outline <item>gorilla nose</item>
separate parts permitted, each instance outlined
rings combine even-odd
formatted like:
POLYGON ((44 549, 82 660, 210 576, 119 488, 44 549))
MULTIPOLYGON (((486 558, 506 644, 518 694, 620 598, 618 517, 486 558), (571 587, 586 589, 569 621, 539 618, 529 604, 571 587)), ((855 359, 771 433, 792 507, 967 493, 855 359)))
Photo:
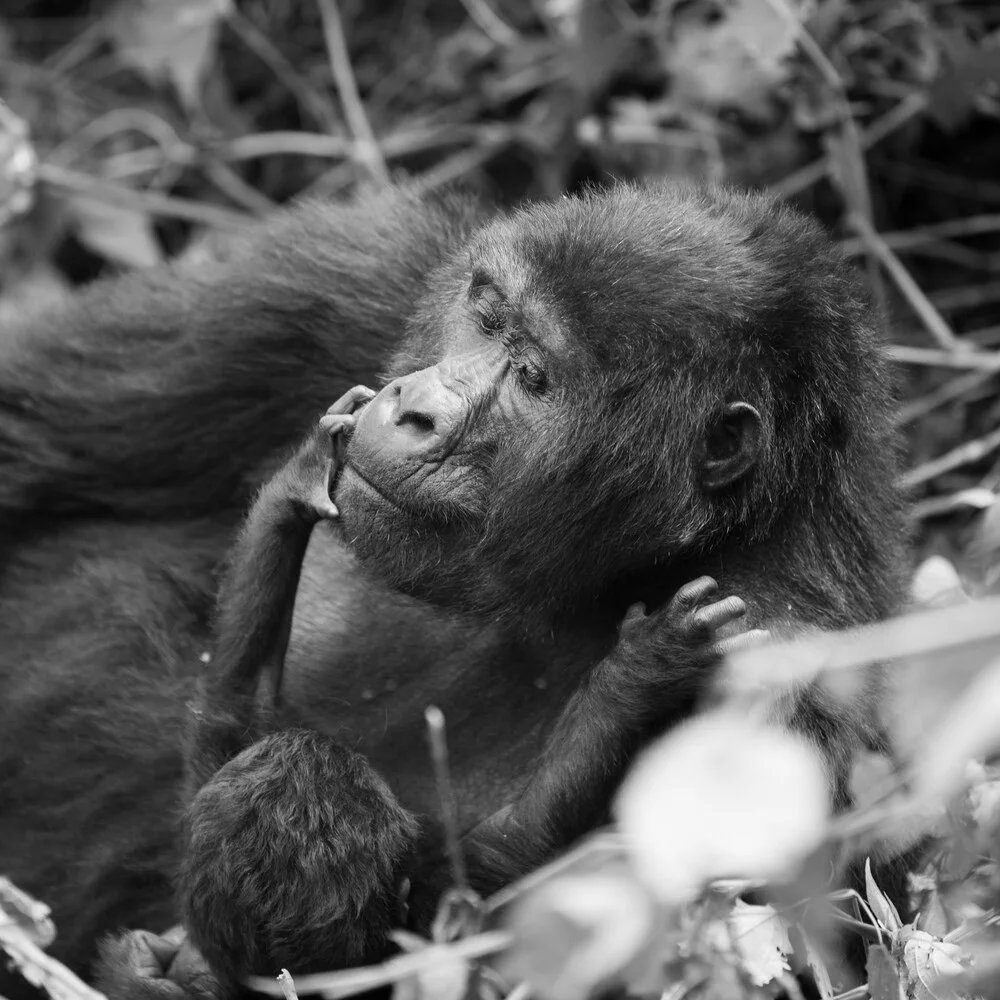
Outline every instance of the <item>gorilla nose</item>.
POLYGON ((356 437, 370 447, 379 451, 393 453, 401 458, 421 456, 441 445, 444 429, 448 422, 441 406, 440 391, 436 394, 433 386, 421 381, 411 382, 412 376, 395 380, 383 388, 358 416, 356 437))

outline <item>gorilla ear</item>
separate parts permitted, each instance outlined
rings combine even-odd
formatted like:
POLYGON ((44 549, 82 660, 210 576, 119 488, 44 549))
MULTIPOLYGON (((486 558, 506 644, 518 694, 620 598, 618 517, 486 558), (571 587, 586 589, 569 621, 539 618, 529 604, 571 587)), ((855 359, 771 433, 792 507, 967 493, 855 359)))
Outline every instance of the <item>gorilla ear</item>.
POLYGON ((727 404, 721 416, 708 432, 701 476, 702 485, 709 490, 717 490, 729 486, 747 473, 756 463, 761 446, 762 434, 760 414, 752 405, 742 402, 727 404))

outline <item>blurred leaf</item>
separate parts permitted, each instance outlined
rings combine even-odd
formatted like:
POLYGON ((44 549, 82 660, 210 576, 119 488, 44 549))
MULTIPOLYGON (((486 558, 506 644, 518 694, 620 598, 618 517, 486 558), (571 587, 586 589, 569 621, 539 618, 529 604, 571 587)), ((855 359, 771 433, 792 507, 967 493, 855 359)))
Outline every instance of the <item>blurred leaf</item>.
MULTIPOLYGON (((676 9, 670 37, 664 48, 664 64, 671 77, 671 99, 684 104, 712 108, 739 108, 766 118, 769 114, 766 106, 780 84, 788 78, 788 61, 796 46, 796 29, 766 0, 695 0, 676 9)), ((787 6, 792 13, 801 16, 806 4, 789 0, 787 6)))
POLYGON ((927 557, 918 567, 911 581, 910 593, 912 602, 917 606, 930 607, 949 607, 968 602, 970 599, 963 587, 955 566, 947 559, 939 555, 927 557))
POLYGON ((50 908, 19 889, 5 877, 0 876, 0 923, 11 923, 17 926, 32 943, 42 948, 46 948, 55 940, 56 930, 51 918, 50 908))
POLYGON ((154 83, 169 78, 187 108, 197 107, 203 77, 215 52, 219 23, 231 11, 231 0, 121 0, 106 15, 109 34, 121 56, 154 83))
POLYGON ((79 195, 72 195, 65 198, 67 208, 80 241, 112 262, 132 267, 149 267, 161 262, 163 255, 147 214, 131 209, 110 205, 79 195))
POLYGON ((736 950, 747 973, 756 985, 764 986, 791 969, 787 957, 793 950, 788 934, 788 925, 770 905, 751 905, 737 899, 728 919, 736 950))
MULTIPOLYGON (((992 659, 1000 641, 1000 598, 988 598, 947 608, 908 614, 873 625, 860 626, 839 631, 819 632, 786 641, 743 650, 728 656, 718 684, 721 693, 737 696, 758 695, 762 689, 778 694, 815 680, 828 673, 861 669, 871 664, 906 657, 926 657, 934 671, 924 679, 940 678, 947 691, 959 691, 970 674, 960 675, 956 682, 949 671, 936 667, 943 655, 968 658, 968 671, 976 672, 992 659)), ((931 720, 940 714, 940 701, 931 720)))
POLYGON ((944 56, 939 74, 929 89, 928 112, 943 129, 953 131, 966 125, 975 110, 975 100, 989 84, 1000 84, 1000 51, 985 45, 977 45, 962 31, 956 29, 939 33, 944 56))
POLYGON ((622 832, 632 840, 636 867, 652 892, 665 902, 683 902, 694 898, 706 882, 721 877, 779 879, 791 876, 826 835, 829 803, 826 779, 816 748, 790 732, 766 725, 738 710, 722 709, 699 716, 675 728, 643 752, 624 781, 614 807, 622 832))
POLYGON ((865 869, 866 897, 869 906, 883 928, 892 933, 898 932, 902 926, 902 922, 896 908, 877 885, 872 874, 870 859, 866 859, 865 869))
POLYGON ((995 504, 984 515, 974 538, 969 547, 969 557, 982 576, 985 586, 994 592, 1000 583, 1000 504, 995 504))
POLYGON ((585 1000, 603 986, 612 985, 648 943, 655 920, 652 901, 627 871, 615 873, 563 876, 542 885, 519 901, 510 916, 509 927, 515 937, 503 963, 504 974, 516 981, 526 980, 537 994, 551 1000, 585 1000))
POLYGON ((620 19, 605 0, 591 0, 578 5, 575 33, 570 42, 571 48, 570 68, 578 91, 588 96, 602 92, 616 71, 627 46, 627 42, 620 19))
POLYGON ((940 706, 945 709, 937 724, 926 737, 915 755, 914 776, 917 789, 930 797, 945 798, 965 784, 966 767, 969 760, 982 758, 1000 750, 1000 659, 995 659, 987 668, 980 671, 950 706, 940 706))
POLYGON ((392 995, 394 1000, 461 1000, 465 995, 470 973, 469 963, 445 947, 431 946, 423 950, 424 957, 428 959, 428 964, 412 977, 405 978, 395 984, 392 995))
POLYGON ((805 952, 805 961, 812 973, 816 988, 822 1000, 831 1000, 835 993, 829 971, 819 951, 816 946, 800 927, 799 933, 805 952))
POLYGON ((0 225, 28 211, 34 202, 34 188, 36 180, 37 158, 29 137, 29 129, 26 122, 11 111, 4 103, 0 100, 0 225))

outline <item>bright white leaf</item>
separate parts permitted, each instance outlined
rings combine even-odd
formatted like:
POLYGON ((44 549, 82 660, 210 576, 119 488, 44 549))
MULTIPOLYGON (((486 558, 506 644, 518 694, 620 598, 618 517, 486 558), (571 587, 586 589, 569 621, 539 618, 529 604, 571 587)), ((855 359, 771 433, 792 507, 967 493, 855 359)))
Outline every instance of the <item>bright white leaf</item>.
POLYGON ((915 930, 908 935, 903 948, 903 959, 911 982, 920 984, 933 1000, 961 1000, 961 996, 947 981, 961 975, 965 970, 959 959, 962 953, 958 945, 938 940, 926 932, 915 930))
POLYGON ((220 21, 231 11, 231 0, 121 0, 108 12, 106 22, 109 33, 120 55, 153 82, 170 79, 186 107, 195 107, 198 103, 202 80, 214 56, 220 21))
POLYGON ((968 760, 988 756, 1000 749, 1000 660, 996 660, 973 678, 964 691, 948 708, 943 718, 925 739, 915 754, 914 771, 916 789, 932 800, 943 800, 964 785, 968 760))
POLYGON ((569 875, 548 881, 526 895, 513 910, 508 925, 515 939, 504 960, 504 972, 510 979, 528 981, 536 994, 551 1000, 585 1000, 624 971, 648 943, 655 917, 652 901, 628 875, 596 872, 585 875, 569 875))
POLYGON ((947 607, 966 602, 969 600, 954 565, 942 556, 934 555, 923 561, 918 567, 911 581, 911 601, 918 607, 947 607))
POLYGON ((155 236, 149 216, 142 211, 105 204, 82 196, 75 195, 66 198, 66 206, 80 241, 112 262, 132 267, 150 267, 162 261, 162 250, 155 236))
POLYGON ((795 734, 759 723, 733 711, 721 710, 695 718, 669 732, 641 755, 625 781, 614 806, 620 827, 633 847, 634 862, 640 877, 660 899, 674 904, 695 898, 707 881, 725 876, 769 880, 790 877, 826 836, 830 794, 818 750, 795 734))
POLYGON ((448 947, 431 946, 422 953, 425 958, 433 959, 416 974, 415 979, 420 1000, 461 1000, 465 996, 469 974, 469 964, 465 959, 457 955, 448 947))
POLYGON ((787 957, 793 950, 788 934, 788 925, 770 905, 751 905, 737 899, 728 919, 733 942, 745 971, 757 986, 763 986, 790 970, 787 957))

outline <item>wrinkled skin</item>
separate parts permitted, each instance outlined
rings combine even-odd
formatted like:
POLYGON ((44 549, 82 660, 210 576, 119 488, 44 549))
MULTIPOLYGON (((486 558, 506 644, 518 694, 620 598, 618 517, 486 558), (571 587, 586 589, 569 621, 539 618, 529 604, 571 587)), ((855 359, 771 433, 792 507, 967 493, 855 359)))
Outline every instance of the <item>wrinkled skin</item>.
MULTIPOLYGON (((51 904, 63 933, 55 954, 84 970, 100 935, 132 926, 162 933, 182 916, 212 975, 186 951, 125 936, 107 945, 99 979, 112 997, 232 991, 247 972, 301 971, 380 955, 385 928, 404 919, 424 929, 449 878, 440 851, 433 777, 425 755, 423 708, 437 703, 445 714, 469 878, 485 893, 526 871, 605 818, 612 790, 641 742, 691 713, 709 681, 722 644, 803 628, 871 622, 900 605, 905 557, 885 360, 852 275, 812 224, 765 199, 727 193, 621 189, 489 218, 469 202, 390 192, 353 207, 303 206, 278 217, 231 259, 204 274, 176 267, 104 282, 3 336, 0 372, 0 537, 6 540, 0 591, 3 715, 0 719, 0 868, 51 904), (345 386, 382 383, 374 398, 361 388, 329 406, 345 386), (262 487, 231 549, 232 532, 258 484, 262 487)), ((777 719, 815 739, 841 807, 853 752, 879 743, 876 688, 845 705, 804 688, 777 719)))

